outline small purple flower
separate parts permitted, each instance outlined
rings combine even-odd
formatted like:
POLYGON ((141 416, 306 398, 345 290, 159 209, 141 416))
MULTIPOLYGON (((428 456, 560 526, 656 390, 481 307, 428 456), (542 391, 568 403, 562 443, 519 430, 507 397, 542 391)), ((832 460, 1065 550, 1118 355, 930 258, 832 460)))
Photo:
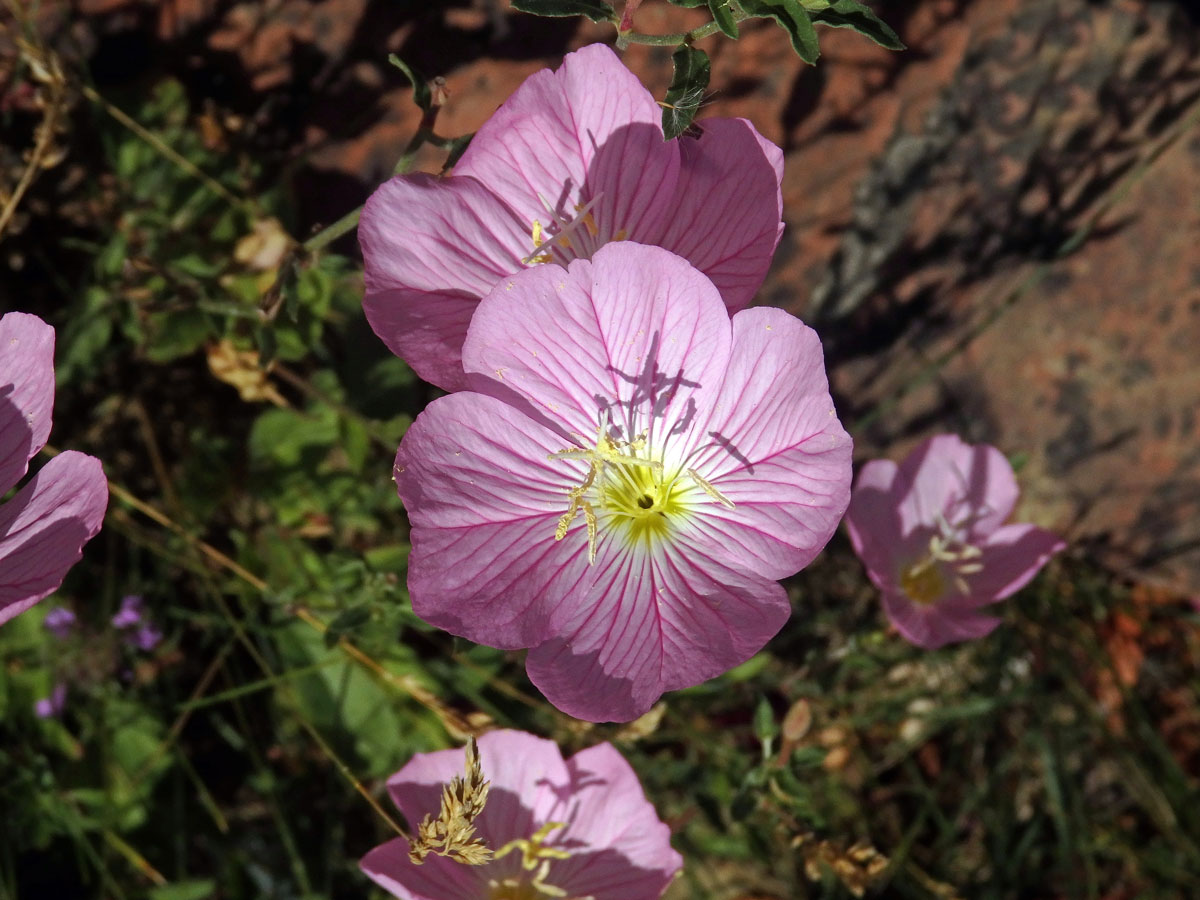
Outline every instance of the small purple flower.
POLYGON ((35 702, 35 713, 38 717, 43 719, 60 716, 65 708, 67 692, 67 685, 63 682, 59 682, 53 688, 49 696, 35 702))
POLYGON ((44 628, 59 640, 65 640, 70 637, 76 627, 77 621, 75 614, 69 609, 64 607, 56 607, 47 613, 43 622, 44 628))
POLYGON ((126 638, 127 642, 143 652, 151 652, 160 643, 164 634, 152 624, 145 623, 126 638))
POLYGON ((937 435, 920 444, 900 465, 888 460, 872 460, 860 471, 845 520, 851 541, 871 580, 881 589, 886 616, 908 641, 927 649, 990 634, 1001 620, 978 611, 1022 588, 1065 543, 1055 534, 1029 524, 1004 524, 1013 509, 1019 493, 1013 470, 999 450, 988 445, 970 446, 954 435, 937 435))
MULTIPOLYGON (((75 451, 65 451, 49 461, 0 509, 0 625, 59 588, 68 569, 80 559, 83 545, 99 531, 108 501, 107 483, 99 460, 75 451)), ((27 473, 29 460, 42 449, 49 437, 54 397, 54 330, 34 315, 12 312, 0 317, 0 496, 14 486, 27 473)))
POLYGON ((118 611, 111 619, 112 626, 118 629, 126 629, 135 627, 142 623, 143 609, 143 597, 136 595, 128 595, 123 597, 118 611))
MULTIPOLYGON (((478 739, 480 769, 491 784, 483 809, 473 821, 479 839, 495 854, 485 865, 469 866, 433 853, 420 864, 411 861, 408 842, 400 837, 373 849, 361 860, 360 867, 378 885, 400 900, 518 900, 555 897, 600 900, 658 900, 681 868, 682 858, 670 845, 670 832, 645 796, 634 770, 613 746, 603 742, 564 760, 556 744, 521 731, 491 731, 478 739)), ((426 814, 437 816, 444 785, 463 772, 463 749, 418 754, 387 782, 390 795, 410 823, 419 823, 426 814)))

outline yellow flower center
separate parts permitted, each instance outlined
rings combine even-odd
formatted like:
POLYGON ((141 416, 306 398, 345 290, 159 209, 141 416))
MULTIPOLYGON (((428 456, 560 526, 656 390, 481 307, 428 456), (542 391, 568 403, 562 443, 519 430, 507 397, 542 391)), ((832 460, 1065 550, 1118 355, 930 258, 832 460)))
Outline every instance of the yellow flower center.
POLYGON ((500 880, 492 879, 489 883, 489 900, 544 900, 548 897, 559 898, 566 900, 591 900, 591 898, 567 898, 566 891, 547 882, 552 861, 570 858, 569 851, 544 845, 551 832, 567 827, 563 822, 549 822, 542 826, 528 839, 518 839, 508 843, 495 853, 494 859, 498 860, 515 851, 519 851, 521 858, 521 870, 516 876, 500 880))
POLYGON ((921 605, 930 605, 944 594, 945 584, 939 567, 933 558, 928 557, 905 568, 901 574, 901 587, 912 601, 921 605))
POLYGON ((979 560, 982 554, 981 549, 965 541, 961 529, 951 526, 940 513, 937 517, 938 532, 931 536, 927 555, 905 567, 901 572, 900 579, 901 588, 913 602, 922 605, 929 605, 941 599, 946 594, 948 578, 960 594, 966 595, 971 592, 965 576, 978 574, 983 568, 979 560))
MULTIPOLYGON (((574 205, 575 216, 569 219, 562 217, 539 193, 539 198, 548 215, 549 225, 544 225, 540 219, 532 220, 530 236, 534 250, 521 261, 525 264, 532 265, 553 262, 557 259, 564 263, 572 259, 590 257, 598 245, 597 240, 601 230, 591 210, 603 195, 599 193, 585 204, 574 205)), ((622 241, 628 239, 627 229, 621 228, 614 232, 610 239, 614 241, 622 241)), ((606 241, 601 237, 600 244, 606 241)))
POLYGON ((601 523, 597 507, 605 522, 626 535, 631 544, 669 536, 674 519, 691 511, 693 503, 689 495, 697 488, 728 509, 735 505, 692 468, 677 467, 672 475, 665 475, 663 462, 647 447, 644 435, 629 442, 610 436, 606 413, 597 430, 597 443, 592 449, 570 448, 549 455, 550 459, 579 459, 589 461, 589 469, 580 485, 568 490, 568 508, 559 521, 555 534, 555 541, 564 539, 577 514, 582 511, 586 523, 590 564, 595 562, 598 530, 601 523))
POLYGON ((664 477, 661 469, 648 465, 624 465, 615 467, 597 490, 600 507, 613 527, 622 528, 631 542, 648 541, 655 537, 664 537, 669 533, 672 518, 684 513, 689 508, 683 499, 693 486, 680 478, 678 473, 670 477, 664 477))

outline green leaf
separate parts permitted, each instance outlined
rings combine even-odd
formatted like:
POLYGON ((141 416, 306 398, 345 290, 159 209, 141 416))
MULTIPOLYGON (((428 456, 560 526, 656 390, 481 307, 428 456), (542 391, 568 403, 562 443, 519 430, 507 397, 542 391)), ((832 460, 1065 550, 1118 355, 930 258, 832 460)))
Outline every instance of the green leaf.
POLYGON ((884 48, 892 50, 905 50, 906 46, 892 28, 885 23, 868 7, 857 0, 835 0, 828 8, 812 12, 813 21, 827 26, 848 28, 868 38, 884 48))
POLYGON ((372 617, 371 607, 367 604, 360 604, 346 609, 337 615, 328 625, 324 637, 325 647, 330 648, 336 645, 343 636, 348 636, 360 629, 370 621, 372 617))
POLYGON ((615 22, 616 15, 613 6, 602 0, 512 0, 512 8, 519 11, 546 17, 586 16, 594 22, 615 22))
POLYGON ((394 52, 388 56, 388 62, 400 70, 409 80, 411 84, 414 103, 424 111, 428 111, 432 103, 432 95, 427 81, 396 55, 394 52))
POLYGON ((707 0, 709 9, 716 24, 725 35, 733 39, 738 39, 739 32, 736 20, 729 6, 729 0, 707 0))
POLYGON ((665 138, 669 140, 677 137, 688 129, 699 109, 709 82, 711 66, 706 52, 686 45, 679 46, 672 56, 674 67, 674 76, 667 92, 663 107, 663 129, 665 138))
POLYGON ((192 880, 162 886, 151 889, 149 894, 150 900, 206 900, 216 894, 216 886, 213 880, 192 880))
POLYGON ((820 54, 817 33, 809 12, 804 9, 797 0, 741 0, 742 7, 747 14, 757 17, 772 18, 788 32, 794 50, 807 63, 814 64, 820 54))

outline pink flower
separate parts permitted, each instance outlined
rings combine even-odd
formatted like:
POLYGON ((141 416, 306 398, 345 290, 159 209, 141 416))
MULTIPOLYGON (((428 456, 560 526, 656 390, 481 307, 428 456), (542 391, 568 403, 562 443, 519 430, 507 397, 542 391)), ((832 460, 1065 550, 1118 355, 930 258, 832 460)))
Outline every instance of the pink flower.
POLYGON ((1001 620, 979 612, 980 608, 1005 598, 1026 584, 1065 543, 1056 535, 1029 524, 1003 524, 1012 511, 1019 492, 1011 465, 995 447, 967 445, 954 435, 938 435, 923 442, 899 465, 887 460, 873 460, 861 468, 845 521, 853 546, 883 596, 884 609, 893 625, 912 643, 928 649, 989 634, 1001 620))
MULTIPOLYGON (((108 501, 107 483, 98 459, 73 451, 66 451, 51 460, 0 509, 0 625, 22 612, 58 588, 68 569, 81 558, 82 546, 98 532, 108 501)), ((54 330, 34 315, 13 312, 0 317, 0 496, 13 487, 27 472, 29 460, 44 446, 50 433, 54 391, 54 330)))
POLYGON ((567 55, 558 71, 543 70, 532 75, 477 132, 451 177, 437 178, 422 174, 396 177, 376 190, 363 211, 359 233, 365 264, 365 312, 376 334, 424 379, 451 392, 467 387, 460 356, 474 308, 500 279, 528 267, 590 257, 606 242, 627 240, 662 246, 688 259, 717 285, 731 314, 747 306, 763 280, 781 233, 782 152, 742 119, 705 119, 701 137, 664 141, 659 104, 607 46, 594 44, 567 55))
POLYGON ((573 716, 596 721, 632 719, 648 710, 663 692, 697 684, 746 660, 777 632, 791 612, 786 592, 776 581, 806 566, 829 539, 849 500, 851 442, 834 414, 817 335, 798 320, 778 309, 754 308, 729 317, 713 284, 684 260, 658 247, 619 242, 598 249, 592 260, 526 270, 507 279, 479 303, 462 355, 473 389, 431 402, 406 434, 397 454, 395 478, 412 525, 409 588, 414 610, 430 623, 480 643, 508 649, 529 648, 526 671, 551 702, 573 716))
MULTIPOLYGON (((683 862, 669 844, 669 831, 645 797, 634 770, 608 742, 588 748, 565 761, 555 743, 520 731, 493 731, 479 738, 480 765, 491 784, 483 810, 474 821, 477 835, 497 854, 490 863, 471 867, 441 856, 430 854, 420 866, 410 861, 408 841, 400 837, 374 849, 361 860, 362 870, 381 887, 402 900, 522 900, 552 896, 598 900, 654 900, 662 895, 683 862)), ((412 826, 428 814, 437 817, 443 785, 464 772, 463 749, 418 754, 387 782, 392 798, 412 826)))

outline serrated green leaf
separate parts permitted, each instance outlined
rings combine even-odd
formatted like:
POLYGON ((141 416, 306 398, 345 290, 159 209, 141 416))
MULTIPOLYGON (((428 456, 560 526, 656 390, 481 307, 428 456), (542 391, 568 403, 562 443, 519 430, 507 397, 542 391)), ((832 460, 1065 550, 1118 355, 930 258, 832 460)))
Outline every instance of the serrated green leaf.
POLYGON ((832 27, 845 27, 863 35, 882 47, 892 50, 905 50, 906 46, 892 28, 885 23, 868 7, 857 0, 835 0, 828 8, 812 12, 812 21, 832 27))
POLYGON ((545 17, 563 17, 583 15, 595 22, 608 22, 615 21, 615 11, 613 6, 602 0, 512 0, 512 8, 522 12, 545 17))
POLYGON ((712 67, 705 51, 681 44, 673 54, 674 76, 667 92, 663 106, 663 129, 665 138, 669 140, 677 137, 688 129, 700 107, 709 82, 712 67))
POLYGON ((412 86, 412 92, 414 103, 424 111, 428 111, 432 103, 432 94, 427 82, 423 77, 419 75, 407 64, 394 53, 388 55, 388 62, 400 70, 409 80, 412 86))
POLYGON ((741 0, 742 9, 750 16, 772 18, 788 32, 794 50, 808 64, 814 64, 820 55, 818 37, 810 13, 801 6, 798 0, 741 0))
POLYGON ((729 5, 729 0, 707 0, 709 9, 716 24, 725 35, 733 39, 737 39, 739 34, 737 23, 729 5))

